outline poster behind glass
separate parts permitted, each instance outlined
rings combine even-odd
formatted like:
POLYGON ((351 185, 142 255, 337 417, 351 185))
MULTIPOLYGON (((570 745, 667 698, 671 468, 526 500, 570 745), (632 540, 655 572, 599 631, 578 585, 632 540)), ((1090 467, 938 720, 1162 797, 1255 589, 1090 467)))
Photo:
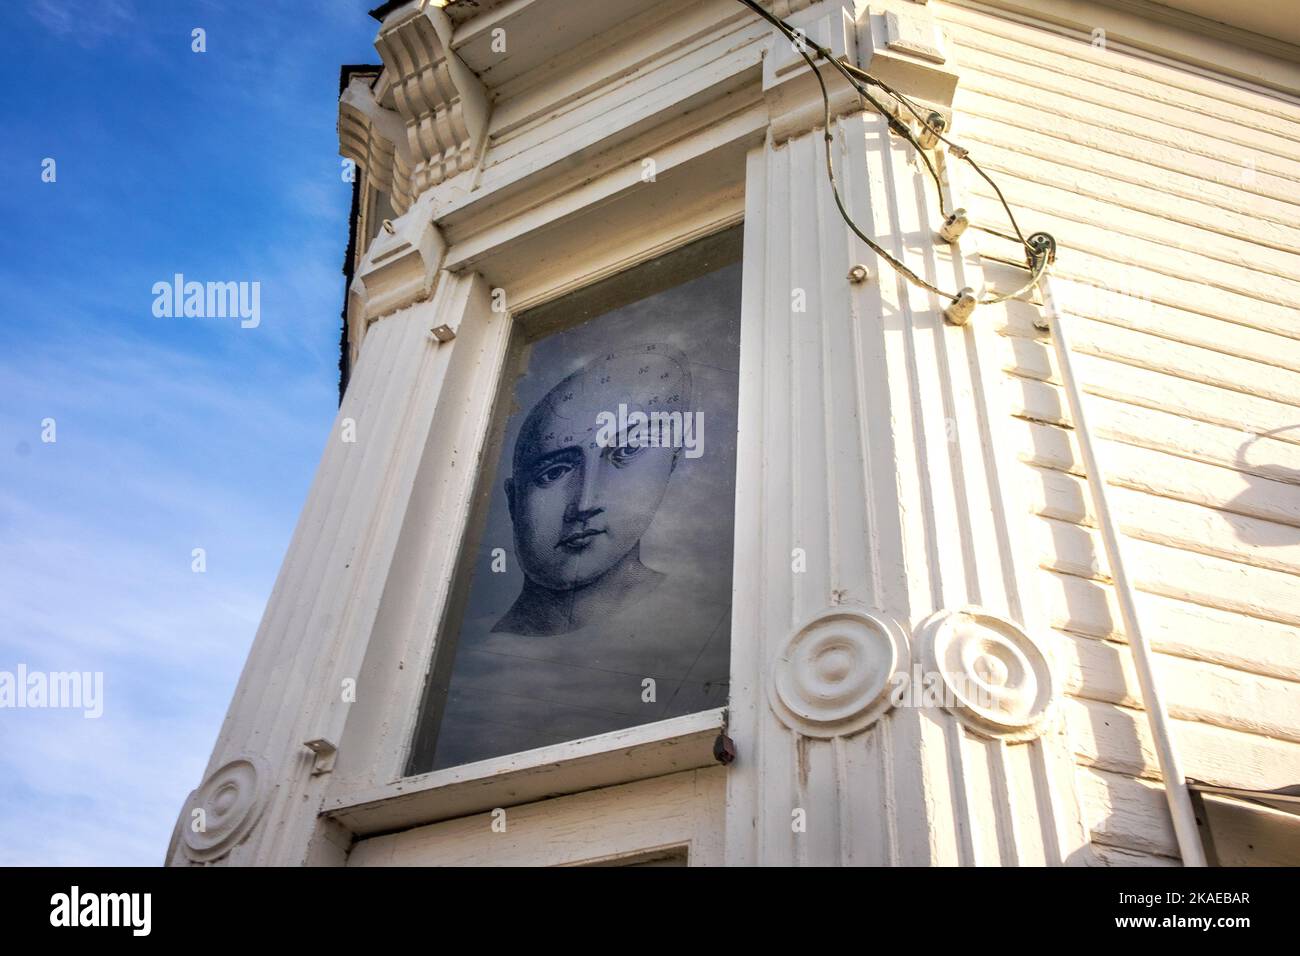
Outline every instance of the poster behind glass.
POLYGON ((728 693, 741 267, 733 262, 534 340, 517 353, 517 377, 498 403, 506 419, 485 461, 473 567, 462 570, 460 588, 468 586, 432 674, 410 770, 417 773, 531 749, 725 705, 728 693))

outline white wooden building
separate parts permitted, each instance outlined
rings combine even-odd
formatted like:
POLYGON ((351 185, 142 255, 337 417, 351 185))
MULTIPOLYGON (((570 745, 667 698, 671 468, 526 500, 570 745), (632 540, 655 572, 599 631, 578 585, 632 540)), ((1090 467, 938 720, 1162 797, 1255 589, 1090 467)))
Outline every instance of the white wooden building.
POLYGON ((1300 22, 1279 4, 1127 0, 765 0, 820 66, 828 101, 797 45, 740 0, 413 0, 376 9, 378 66, 347 68, 339 115, 340 151, 359 168, 345 322, 347 382, 336 424, 207 770, 178 817, 169 864, 1152 865, 1300 862, 1294 803, 1242 794, 1300 785, 1300 134, 1300 22), (585 484, 564 514, 563 568, 586 567, 607 543, 628 583, 596 600, 528 549, 533 436, 546 467, 537 495, 606 466, 603 453, 548 446, 568 382, 594 402, 627 350, 673 345, 660 377, 706 407, 703 456, 673 454, 651 504, 633 494, 607 503, 585 484), (1000 303, 1031 278, 995 189, 967 156, 1001 188, 1023 234, 1050 232, 1058 247, 1043 282, 1000 303), (940 295, 906 279, 841 217, 826 171, 827 111, 837 190, 858 229, 940 295), (864 87, 893 114, 885 118, 817 48, 888 84, 864 87), (722 596, 723 627, 697 630, 695 610, 722 596), (540 418, 514 418, 534 378, 540 418), (981 301, 966 318, 950 301, 963 288, 981 301), (699 663, 722 650, 722 684, 699 663), (640 529, 625 541, 601 513, 640 529))

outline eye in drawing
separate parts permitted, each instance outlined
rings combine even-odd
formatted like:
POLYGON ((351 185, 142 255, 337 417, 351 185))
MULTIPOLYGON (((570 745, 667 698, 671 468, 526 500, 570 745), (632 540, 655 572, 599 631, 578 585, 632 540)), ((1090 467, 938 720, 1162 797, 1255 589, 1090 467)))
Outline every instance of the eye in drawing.
POLYGON ((556 482, 573 470, 573 465, 567 462, 556 462, 542 469, 534 475, 533 482, 540 487, 546 487, 556 482))
POLYGON ((642 453, 646 446, 640 444, 615 447, 611 449, 608 458, 611 462, 617 466, 623 466, 642 453))

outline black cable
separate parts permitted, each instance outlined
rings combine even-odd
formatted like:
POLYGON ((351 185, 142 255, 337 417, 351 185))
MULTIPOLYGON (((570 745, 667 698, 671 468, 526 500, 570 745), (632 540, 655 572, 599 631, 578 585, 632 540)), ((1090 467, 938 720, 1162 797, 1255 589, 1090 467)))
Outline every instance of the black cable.
MULTIPOLYGON (((819 69, 806 50, 805 36, 795 34, 787 24, 772 15, 752 0, 740 1, 777 26, 806 61, 818 81, 824 102, 824 139, 828 180, 840 215, 853 232, 879 256, 884 259, 898 272, 914 284, 942 297, 954 300, 959 296, 943 291, 918 275, 903 262, 892 255, 860 229, 846 209, 840 196, 834 173, 831 146, 833 139, 831 128, 830 101, 827 87, 819 69)), ((891 128, 899 127, 905 136, 911 137, 910 129, 888 113, 880 103, 869 94, 864 94, 886 118, 891 128)), ((812 44, 825 57, 829 52, 812 44)))
POLYGON ((910 98, 855 65, 847 63, 762 7, 756 0, 739 0, 744 5, 777 28, 806 61, 818 81, 824 104, 824 139, 828 180, 840 215, 855 234, 911 283, 955 302, 961 295, 945 292, 919 276, 903 262, 886 251, 859 228, 843 204, 833 170, 830 96, 819 67, 806 50, 810 46, 818 56, 828 61, 849 83, 886 121, 889 128, 913 145, 923 160, 935 184, 941 215, 948 217, 942 182, 935 167, 909 125, 901 120, 866 88, 863 83, 878 87, 909 111, 959 158, 965 160, 994 190, 1015 232, 1014 236, 982 226, 974 227, 986 233, 1020 243, 1026 251, 1026 268, 1032 273, 1029 282, 1014 293, 982 299, 979 304, 997 303, 1023 294, 1038 283, 1055 253, 1055 241, 1045 233, 1037 233, 1026 240, 1001 190, 988 174, 970 156, 968 150, 947 138, 910 98))

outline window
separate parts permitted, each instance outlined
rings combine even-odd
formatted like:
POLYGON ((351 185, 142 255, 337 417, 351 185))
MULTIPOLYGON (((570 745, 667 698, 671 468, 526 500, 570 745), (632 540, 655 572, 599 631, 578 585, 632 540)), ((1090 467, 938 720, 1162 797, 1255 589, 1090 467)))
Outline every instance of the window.
POLYGON ((740 234, 733 228, 518 316, 446 617, 426 687, 408 771, 417 774, 724 706, 728 690, 740 313, 740 234))

